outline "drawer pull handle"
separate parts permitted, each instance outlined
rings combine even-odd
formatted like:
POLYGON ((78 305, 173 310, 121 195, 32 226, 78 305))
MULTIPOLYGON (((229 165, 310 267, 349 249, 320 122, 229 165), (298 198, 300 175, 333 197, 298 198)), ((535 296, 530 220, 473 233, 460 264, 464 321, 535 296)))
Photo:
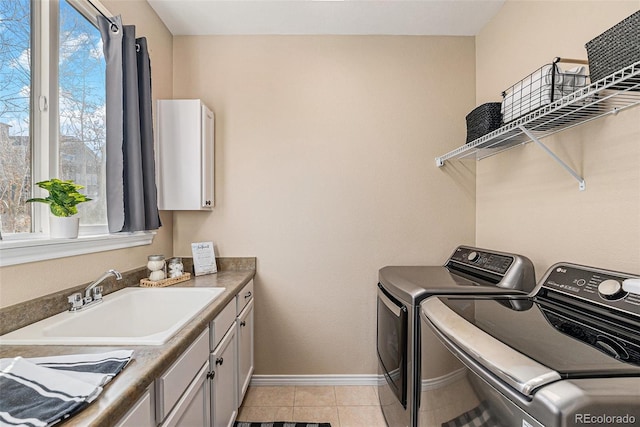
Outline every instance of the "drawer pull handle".
POLYGON ((251 298, 252 294, 253 293, 249 292, 244 296, 245 299, 250 298, 251 298))
POLYGON ((241 321, 240 324, 241 328, 242 327, 246 326, 246 321, 241 321))
POLYGON ((220 358, 217 358, 215 362, 216 365, 222 365, 224 360, 221 356, 220 358))

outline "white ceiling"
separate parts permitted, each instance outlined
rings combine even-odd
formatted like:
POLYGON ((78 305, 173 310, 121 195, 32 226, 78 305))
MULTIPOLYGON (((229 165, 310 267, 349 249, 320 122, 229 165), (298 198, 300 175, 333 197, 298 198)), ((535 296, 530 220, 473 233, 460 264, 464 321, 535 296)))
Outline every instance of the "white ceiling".
POLYGON ((173 35, 273 34, 326 34, 349 35, 476 35, 503 5, 505 0, 327 0, 147 0, 173 35))

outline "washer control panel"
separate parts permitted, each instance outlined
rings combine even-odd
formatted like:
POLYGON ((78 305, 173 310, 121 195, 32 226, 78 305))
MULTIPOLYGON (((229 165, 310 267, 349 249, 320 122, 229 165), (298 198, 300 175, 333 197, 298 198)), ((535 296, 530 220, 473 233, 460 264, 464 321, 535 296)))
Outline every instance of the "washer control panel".
POLYGON ((571 264, 555 264, 547 273, 541 284, 546 288, 581 299, 627 312, 636 315, 640 315, 640 293, 636 293, 633 286, 628 286, 638 280, 638 276, 571 264))
POLYGON ((504 254, 499 254, 468 247, 458 247, 451 257, 450 260, 478 269, 483 269, 496 274, 505 275, 509 268, 514 262, 514 257, 504 254))

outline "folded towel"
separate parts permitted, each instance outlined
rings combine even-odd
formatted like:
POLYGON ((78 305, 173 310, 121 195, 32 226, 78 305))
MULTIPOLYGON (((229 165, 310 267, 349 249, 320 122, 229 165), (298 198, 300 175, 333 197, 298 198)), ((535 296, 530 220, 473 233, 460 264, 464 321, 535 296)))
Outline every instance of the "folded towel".
POLYGON ((563 93, 563 96, 573 92, 578 89, 582 87, 586 86, 587 80, 586 68, 583 66, 578 66, 565 71, 561 71, 559 75, 559 81, 560 89, 563 93))
POLYGON ((94 354, 82 354, 35 358, 29 358, 27 360, 40 366, 63 371, 66 374, 89 383, 102 386, 106 384, 128 364, 133 354, 133 350, 116 350, 116 351, 94 354))
POLYGON ((11 359, 0 359, 0 426, 50 426, 75 414, 97 398, 102 391, 104 385, 125 367, 131 358, 133 351, 127 350, 97 354, 60 356, 28 359, 18 357, 11 359))

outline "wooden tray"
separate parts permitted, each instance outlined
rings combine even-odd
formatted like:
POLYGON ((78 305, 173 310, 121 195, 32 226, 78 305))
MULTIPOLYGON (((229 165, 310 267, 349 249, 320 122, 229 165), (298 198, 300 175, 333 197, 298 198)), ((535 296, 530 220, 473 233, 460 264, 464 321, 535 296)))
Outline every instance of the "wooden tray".
POLYGON ((191 274, 187 272, 182 275, 182 276, 174 278, 169 278, 158 281, 152 281, 147 278, 140 279, 140 287, 164 287, 173 285, 185 281, 190 280, 191 274))

